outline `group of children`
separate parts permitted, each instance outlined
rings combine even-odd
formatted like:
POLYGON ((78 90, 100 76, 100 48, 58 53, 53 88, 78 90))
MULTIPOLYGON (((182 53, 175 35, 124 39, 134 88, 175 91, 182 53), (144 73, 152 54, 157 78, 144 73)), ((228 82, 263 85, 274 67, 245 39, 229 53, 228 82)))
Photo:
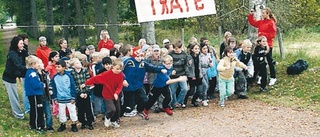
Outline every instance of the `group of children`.
MULTIPOLYGON (((185 49, 181 40, 177 40, 172 43, 166 38, 163 42, 163 49, 156 45, 147 45, 145 39, 141 39, 138 46, 134 47, 130 44, 115 46, 110 50, 100 46, 100 52, 93 52, 89 55, 89 46, 85 50, 84 54, 69 50, 65 54, 61 51, 51 51, 48 57, 48 64, 45 68, 43 60, 33 55, 28 56, 26 62, 27 68, 27 72, 25 76, 25 90, 30 102, 30 129, 53 131, 52 124, 52 116, 50 112, 50 99, 52 99, 53 115, 59 118, 60 125, 58 132, 65 131, 68 118, 72 121, 71 127, 71 131, 75 132, 79 131, 76 124, 78 120, 81 124, 81 129, 87 128, 92 131, 94 128, 93 124, 98 114, 103 113, 104 126, 109 127, 120 128, 120 116, 130 117, 139 114, 144 120, 149 120, 149 110, 152 109, 156 112, 164 112, 169 115, 173 115, 172 110, 179 107, 186 108, 188 103, 188 99, 191 98, 191 104, 195 107, 200 107, 199 101, 204 106, 208 106, 208 100, 213 99, 217 84, 219 88, 220 106, 224 108, 226 99, 236 91, 236 95, 240 98, 247 99, 247 80, 258 75, 262 77, 261 84, 261 91, 264 91, 266 84, 266 59, 268 51, 265 37, 262 36, 257 39, 255 48, 253 54, 251 54, 252 43, 248 39, 240 43, 241 47, 235 50, 235 46, 230 46, 226 43, 221 60, 218 56, 216 51, 209 43, 205 37, 201 38, 199 44, 195 36, 190 39, 187 49, 185 49), (46 125, 44 125, 44 119, 46 119, 46 125), (61 53, 65 55, 60 57, 61 53)), ((66 40, 63 39, 59 44, 65 44, 66 40)))

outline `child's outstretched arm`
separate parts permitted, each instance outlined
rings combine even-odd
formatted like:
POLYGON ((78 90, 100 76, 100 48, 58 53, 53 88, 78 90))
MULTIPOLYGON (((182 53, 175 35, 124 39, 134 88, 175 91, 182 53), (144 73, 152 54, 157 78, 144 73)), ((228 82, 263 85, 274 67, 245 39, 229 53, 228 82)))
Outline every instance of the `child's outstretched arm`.
POLYGON ((187 81, 187 76, 178 76, 180 77, 174 79, 170 79, 165 83, 168 85, 174 83, 183 81, 187 81))

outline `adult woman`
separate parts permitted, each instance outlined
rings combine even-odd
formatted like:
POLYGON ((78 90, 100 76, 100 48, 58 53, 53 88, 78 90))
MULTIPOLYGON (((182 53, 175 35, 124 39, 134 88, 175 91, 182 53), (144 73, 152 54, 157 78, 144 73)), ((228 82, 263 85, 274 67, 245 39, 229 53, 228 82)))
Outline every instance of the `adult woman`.
POLYGON ((19 77, 24 77, 26 71, 26 67, 24 63, 23 65, 23 60, 25 60, 22 51, 24 48, 24 46, 22 38, 15 36, 12 40, 10 45, 9 52, 7 56, 6 64, 4 72, 2 78, 6 88, 9 98, 11 107, 14 117, 19 118, 17 119, 22 119, 24 118, 24 114, 21 109, 19 105, 19 97, 17 89, 16 78, 19 77))
POLYGON ((273 40, 276 35, 276 19, 272 12, 270 8, 264 8, 262 11, 262 20, 255 20, 254 17, 253 10, 248 16, 248 20, 250 24, 258 29, 258 36, 264 36, 267 38, 267 42, 269 47, 269 52, 267 56, 267 60, 270 70, 270 77, 271 77, 269 85, 271 86, 274 85, 277 79, 276 80, 275 63, 272 58, 272 54, 273 40))
POLYGON ((98 44, 98 51, 99 51, 103 48, 105 48, 109 50, 110 50, 114 47, 114 43, 113 42, 110 38, 109 34, 107 30, 102 30, 100 34, 100 39, 101 39, 98 44))
MULTIPOLYGON (((63 38, 59 40, 58 43, 58 44, 60 48, 60 50, 58 50, 60 57, 61 58, 65 57, 72 58, 70 56, 72 53, 72 51, 68 48, 67 41, 63 38)), ((50 58, 49 59, 50 61, 50 58)))

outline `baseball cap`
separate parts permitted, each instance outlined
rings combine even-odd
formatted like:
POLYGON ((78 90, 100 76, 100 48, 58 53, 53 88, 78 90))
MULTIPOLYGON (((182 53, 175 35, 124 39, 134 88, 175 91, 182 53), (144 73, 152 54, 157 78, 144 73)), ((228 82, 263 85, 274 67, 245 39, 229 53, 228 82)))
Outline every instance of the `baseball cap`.
POLYGON ((160 51, 160 49, 159 45, 153 45, 153 51, 158 50, 160 51))
POLYGON ((163 44, 170 43, 170 40, 168 39, 164 39, 163 42, 163 44))
POLYGON ((150 46, 146 44, 142 46, 142 52, 146 52, 146 51, 150 46))
POLYGON ((132 56, 134 58, 137 56, 142 56, 143 54, 142 49, 138 46, 136 47, 134 47, 132 51, 133 51, 132 56))
POLYGON ((86 47, 90 50, 94 49, 96 48, 92 45, 90 45, 86 47))

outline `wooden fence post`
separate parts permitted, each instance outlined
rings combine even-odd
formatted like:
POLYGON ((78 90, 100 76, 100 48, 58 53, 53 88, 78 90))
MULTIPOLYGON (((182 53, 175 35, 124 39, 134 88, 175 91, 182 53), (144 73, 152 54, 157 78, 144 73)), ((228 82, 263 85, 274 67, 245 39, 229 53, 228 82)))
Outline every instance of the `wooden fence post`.
POLYGON ((284 59, 285 59, 284 47, 283 46, 282 34, 281 30, 278 26, 277 29, 277 33, 279 34, 277 34, 279 46, 281 58, 284 59))

